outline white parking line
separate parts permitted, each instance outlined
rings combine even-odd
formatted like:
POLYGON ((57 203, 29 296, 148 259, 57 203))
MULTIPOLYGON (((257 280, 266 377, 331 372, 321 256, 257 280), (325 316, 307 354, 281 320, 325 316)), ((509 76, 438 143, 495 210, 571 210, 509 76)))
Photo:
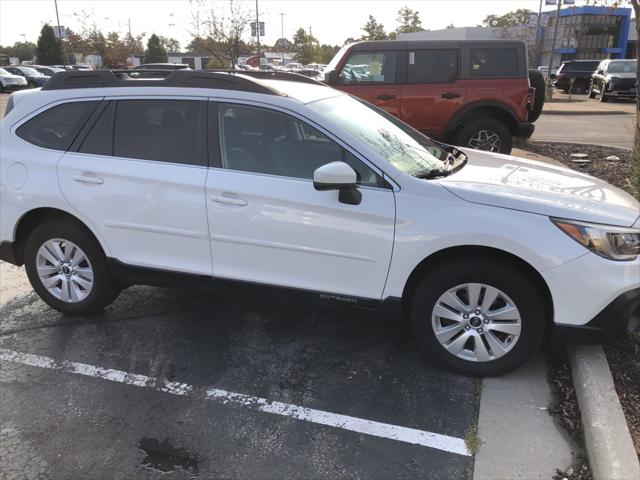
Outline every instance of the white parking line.
MULTIPOLYGON (((446 435, 358 418, 299 406, 209 387, 206 391, 206 399, 225 404, 238 405, 254 410, 293 418, 309 422, 364 434, 432 448, 465 456, 471 456, 463 439, 446 435)), ((49 357, 19 352, 0 348, 0 360, 26 365, 82 375, 140 387, 144 387, 176 395, 193 395, 196 389, 191 385, 183 383, 166 381, 152 377, 70 361, 57 361, 49 357)))

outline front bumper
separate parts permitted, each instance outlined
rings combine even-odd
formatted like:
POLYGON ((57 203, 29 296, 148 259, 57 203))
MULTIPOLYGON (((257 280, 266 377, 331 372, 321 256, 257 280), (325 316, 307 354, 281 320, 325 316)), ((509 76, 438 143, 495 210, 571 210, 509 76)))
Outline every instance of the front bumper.
POLYGON ((520 138, 527 139, 531 137, 534 132, 535 128, 534 124, 530 122, 522 122, 518 124, 514 136, 520 138))
POLYGON ((635 99, 637 95, 636 91, 630 90, 614 90, 606 93, 607 96, 611 97, 622 98, 631 99, 635 99))
POLYGON ((632 333, 640 331, 640 288, 636 288, 620 295, 591 320, 587 324, 579 326, 571 325, 553 325, 552 340, 565 343, 608 343, 632 333))

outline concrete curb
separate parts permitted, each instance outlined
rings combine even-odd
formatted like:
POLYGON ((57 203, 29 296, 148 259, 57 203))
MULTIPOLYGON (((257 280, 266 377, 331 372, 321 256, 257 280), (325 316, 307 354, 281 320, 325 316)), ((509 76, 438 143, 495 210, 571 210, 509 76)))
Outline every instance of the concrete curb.
POLYGON ((582 111, 570 110, 549 110, 545 111, 543 108, 542 115, 578 115, 583 116, 606 115, 635 115, 635 112, 617 111, 586 110, 582 111))
POLYGON ((598 345, 592 346, 568 346, 568 355, 571 366, 573 380, 581 413, 586 447, 594 480, 638 480, 640 476, 640 465, 620 403, 614 387, 613 379, 603 349, 598 345))

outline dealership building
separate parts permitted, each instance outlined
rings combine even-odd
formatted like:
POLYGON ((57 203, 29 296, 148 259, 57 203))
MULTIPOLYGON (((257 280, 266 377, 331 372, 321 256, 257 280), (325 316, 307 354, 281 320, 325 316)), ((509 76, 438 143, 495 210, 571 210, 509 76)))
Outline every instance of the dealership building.
MULTIPOLYGON (((631 20, 631 9, 596 6, 575 6, 559 10, 558 29, 554 52, 554 66, 558 66, 562 61, 577 59, 634 58, 637 47, 637 33, 635 27, 635 20, 631 20)), ((536 23, 505 28, 469 27, 417 32, 397 35, 399 40, 472 40, 513 39, 525 41, 529 46, 530 56, 534 65, 548 65, 556 17, 556 9, 542 13, 540 32, 536 35, 536 23)))

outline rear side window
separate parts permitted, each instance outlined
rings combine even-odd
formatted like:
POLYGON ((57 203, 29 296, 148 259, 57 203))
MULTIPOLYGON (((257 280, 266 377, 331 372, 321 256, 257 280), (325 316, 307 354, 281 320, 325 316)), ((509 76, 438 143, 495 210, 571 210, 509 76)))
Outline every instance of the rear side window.
POLYGON ((83 125, 100 102, 94 101, 86 101, 84 102, 70 102, 55 106, 39 114, 22 125, 17 129, 16 134, 25 141, 44 148, 66 151, 70 146, 83 125))
POLYGON ((471 69, 470 71, 471 77, 514 77, 518 75, 519 71, 518 49, 514 48, 493 48, 485 47, 483 48, 470 48, 471 69))
POLYGON ((116 103, 113 146, 113 156, 186 164, 199 165, 205 165, 198 144, 198 130, 200 106, 201 102, 194 100, 127 100, 116 103))
POLYGON ((398 55, 396 51, 373 51, 369 52, 352 52, 341 70, 339 81, 340 84, 391 84, 396 83, 396 68, 398 55))
POLYGON ((409 51, 408 61, 408 83, 452 83, 458 80, 458 50, 423 50, 409 51))

